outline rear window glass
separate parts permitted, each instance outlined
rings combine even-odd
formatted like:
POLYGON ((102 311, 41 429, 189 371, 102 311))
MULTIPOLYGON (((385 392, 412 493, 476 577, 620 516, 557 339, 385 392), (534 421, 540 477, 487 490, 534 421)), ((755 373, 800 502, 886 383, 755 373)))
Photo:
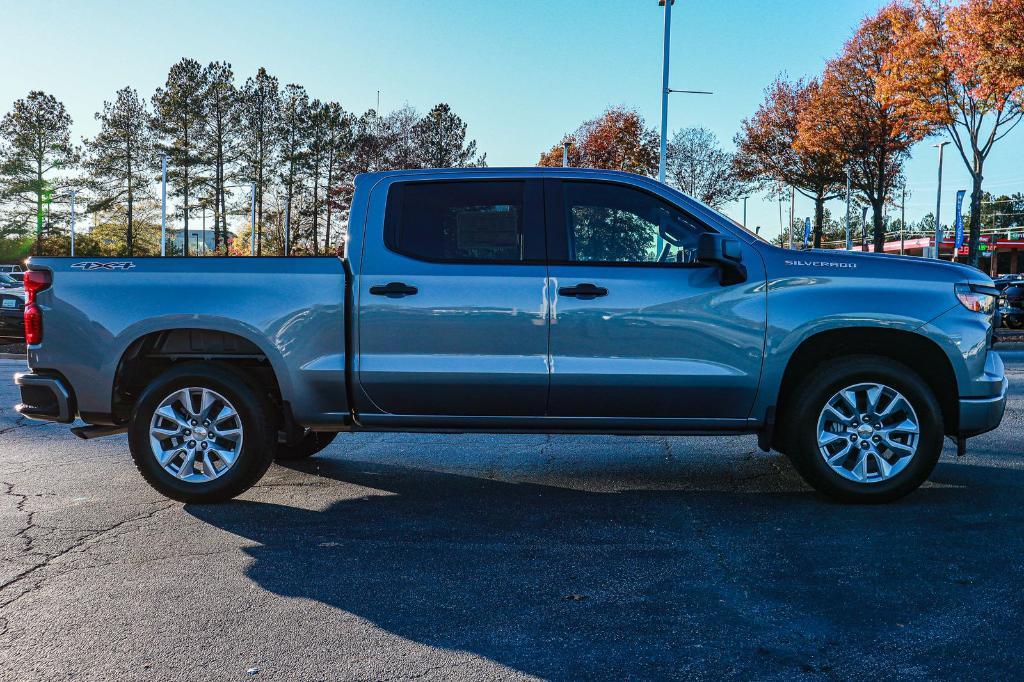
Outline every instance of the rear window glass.
POLYGON ((405 183, 393 185, 389 192, 386 225, 387 246, 400 253, 428 261, 481 262, 515 262, 524 260, 524 183, 516 181, 444 182, 405 183))

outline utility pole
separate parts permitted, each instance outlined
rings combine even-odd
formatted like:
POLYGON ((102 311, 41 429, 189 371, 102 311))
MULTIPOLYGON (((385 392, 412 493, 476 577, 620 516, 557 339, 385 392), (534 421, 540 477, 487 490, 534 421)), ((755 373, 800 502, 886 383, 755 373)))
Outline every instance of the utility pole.
POLYGON ((70 218, 71 222, 70 243, 70 254, 73 258, 75 254, 75 201, 77 190, 71 190, 71 197, 70 208, 71 214, 70 218))
POLYGON ((905 184, 902 189, 901 206, 901 217, 900 240, 901 244, 900 249, 900 254, 905 256, 905 234, 906 218, 905 207, 906 189, 905 184))
POLYGON ((251 250, 250 255, 255 257, 256 251, 256 184, 254 181, 251 185, 252 200, 251 207, 251 250))
MULTIPOLYGON (((202 255, 206 255, 206 239, 207 235, 206 230, 206 205, 204 204, 202 208, 202 255)), ((198 247, 197 250, 198 253, 198 247)))
POLYGON ((744 196, 743 199, 743 226, 746 227, 747 217, 747 201, 748 197, 744 196))
POLYGON ((795 189, 791 185, 790 202, 789 225, 789 248, 792 249, 794 240, 793 229, 793 224, 795 216, 795 189))
POLYGON ((943 233, 940 219, 941 199, 942 179, 943 157, 943 150, 945 145, 949 144, 949 141, 943 141, 932 146, 939 148, 938 161, 938 176, 937 199, 935 218, 935 258, 939 260, 940 254, 940 246, 943 239, 943 233))
POLYGON ((167 165, 168 157, 165 153, 162 157, 162 179, 161 202, 161 256, 166 256, 166 195, 167 173, 167 165))
POLYGON ((850 166, 847 166, 846 173, 847 177, 846 192, 846 250, 852 250, 851 212, 851 196, 852 174, 852 170, 850 166))
POLYGON ((290 255, 290 203, 286 203, 284 239, 284 254, 286 257, 290 255))
POLYGON ((570 142, 563 142, 563 160, 562 167, 569 167, 569 156, 570 142))

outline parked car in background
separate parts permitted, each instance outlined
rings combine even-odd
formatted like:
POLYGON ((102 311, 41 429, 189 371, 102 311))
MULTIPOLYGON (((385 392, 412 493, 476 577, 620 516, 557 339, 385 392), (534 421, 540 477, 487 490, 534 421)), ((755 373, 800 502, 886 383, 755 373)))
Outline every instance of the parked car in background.
POLYGON ((1017 274, 1012 274, 1010 275, 1000 275, 993 280, 994 285, 1001 291, 1005 290, 1008 287, 1015 284, 1024 284, 1024 280, 1022 280, 1022 276, 1017 274))
POLYGON ((14 277, 7 273, 0 272, 0 289, 20 288, 23 286, 23 282, 16 279, 14 277))
POLYGON ((17 264, 0 264, 0 274, 5 274, 20 283, 23 279, 24 271, 21 265, 17 264))
POLYGON ((1002 321, 1002 326, 1011 329, 1024 329, 1024 282, 1019 282, 1008 286, 1003 289, 1000 296, 1000 317, 1002 321))
POLYGON ((191 503, 225 500, 256 484, 274 459, 314 455, 340 432, 379 431, 758 434, 760 447, 784 452, 811 486, 845 502, 883 502, 904 496, 929 478, 948 435, 964 450, 967 438, 996 428, 1003 416, 1008 385, 999 354, 991 350, 997 291, 988 275, 965 265, 911 257, 840 251, 794 251, 773 246, 716 211, 652 179, 621 172, 558 168, 399 171, 360 175, 355 180, 345 258, 32 258, 26 275, 28 371, 16 376, 25 417, 68 423, 79 417, 91 425, 75 429, 84 438, 127 431, 130 452, 145 479, 164 495, 191 503))
MULTIPOLYGON (((24 321, 25 291, 19 287, 18 288, 6 287, 0 288, 0 342, 9 343, 24 343, 24 321)), ((0 282, 4 276, 0 274, 0 282)))

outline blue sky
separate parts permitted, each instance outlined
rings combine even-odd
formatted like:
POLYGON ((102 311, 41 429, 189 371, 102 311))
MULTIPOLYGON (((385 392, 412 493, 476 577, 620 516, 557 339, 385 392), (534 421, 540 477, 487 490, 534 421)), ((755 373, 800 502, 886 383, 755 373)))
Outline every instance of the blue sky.
MULTIPOLYGON (((121 87, 131 84, 147 97, 164 80, 168 67, 182 56, 231 62, 241 82, 262 65, 283 81, 303 84, 314 98, 335 99, 357 114, 375 105, 379 88, 383 111, 408 103, 422 111, 444 100, 463 118, 491 165, 530 165, 565 133, 611 104, 635 106, 653 127, 659 126, 662 34, 662 11, 655 0, 526 0, 483 2, 478 0, 304 1, 134 2, 6 1, 0 44, 0 110, 32 89, 49 91, 64 101, 74 119, 76 137, 94 134, 93 113, 121 87)), ((672 95, 669 128, 702 125, 714 131, 728 148, 743 118, 755 111, 766 87, 780 71, 794 76, 817 75, 862 18, 882 4, 877 0, 790 0, 786 2, 679 0, 673 10, 672 87, 714 90, 714 96, 672 95)), ((1024 125, 1001 143, 990 158, 985 178, 992 192, 1024 191, 1024 125)), ((929 141, 918 147, 909 166, 908 219, 915 220, 934 209, 936 154, 929 141)), ((955 189, 968 188, 968 176, 956 152, 948 147, 942 216, 951 218, 955 189)), ((778 204, 755 196, 748 201, 748 225, 761 224, 768 235, 779 232, 778 204)), ((811 215, 811 202, 797 199, 797 215, 811 215)), ((738 220, 743 212, 737 204, 725 211, 738 220)))

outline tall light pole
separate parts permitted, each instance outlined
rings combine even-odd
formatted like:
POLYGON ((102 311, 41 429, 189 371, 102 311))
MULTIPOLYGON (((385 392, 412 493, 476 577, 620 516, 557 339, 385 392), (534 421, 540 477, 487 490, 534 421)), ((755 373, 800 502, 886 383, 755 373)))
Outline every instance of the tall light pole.
POLYGON ((166 195, 167 173, 167 165, 168 157, 165 153, 162 157, 162 179, 161 202, 161 256, 166 256, 166 195))
POLYGON ((744 196, 743 199, 743 225, 746 229, 747 217, 747 201, 748 197, 744 196))
POLYGON ((675 1, 659 0, 659 6, 665 7, 664 18, 662 100, 660 152, 659 161, 659 181, 665 184, 667 157, 668 113, 668 99, 670 94, 675 93, 710 95, 714 93, 708 91, 686 90, 671 89, 669 85, 669 64, 671 36, 671 8, 675 1))
POLYGON ((932 146, 939 148, 938 159, 938 176, 937 199, 935 218, 935 257, 937 260, 940 256, 940 247, 943 237, 943 233, 940 220, 941 198, 942 178, 943 156, 943 150, 945 145, 949 144, 949 141, 943 141, 932 146))
POLYGON ((793 249, 793 225, 795 217, 795 188, 791 186, 790 199, 789 228, 789 248, 793 249))
POLYGON ((569 167, 569 156, 570 142, 563 142, 563 161, 562 163, 563 167, 569 167))
POLYGON ((671 36, 671 10, 675 0, 659 0, 659 5, 664 7, 663 70, 662 93, 661 132, 659 166, 659 181, 665 184, 667 145, 668 117, 668 100, 670 92, 669 83, 669 63, 671 36))
POLYGON ((251 185, 252 200, 251 205, 251 248, 250 255, 255 257, 256 251, 256 184, 254 181, 251 185))
POLYGON ((848 251, 852 249, 851 216, 851 198, 852 172, 851 168, 847 165, 846 174, 847 179, 846 188, 846 248, 848 251))
POLYGON ((71 223, 70 244, 70 254, 73 258, 75 255, 75 201, 77 190, 71 190, 71 196, 70 209, 71 213, 70 218, 71 223))
POLYGON ((901 244, 900 249, 900 254, 905 256, 905 224, 906 218, 905 207, 906 189, 905 184, 902 189, 901 204, 901 217, 900 240, 901 244))
POLYGON ((285 220, 284 249, 284 256, 290 256, 290 238, 291 234, 290 219, 290 203, 286 203, 285 220))

